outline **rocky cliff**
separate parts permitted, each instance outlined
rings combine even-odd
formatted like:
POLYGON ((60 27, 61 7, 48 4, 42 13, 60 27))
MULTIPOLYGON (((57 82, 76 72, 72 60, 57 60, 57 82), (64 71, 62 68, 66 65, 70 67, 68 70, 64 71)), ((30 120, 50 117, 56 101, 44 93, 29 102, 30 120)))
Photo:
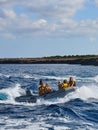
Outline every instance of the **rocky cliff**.
POLYGON ((35 58, 0 58, 0 64, 73 64, 88 65, 93 65, 98 66, 98 56, 52 56, 50 57, 35 58))

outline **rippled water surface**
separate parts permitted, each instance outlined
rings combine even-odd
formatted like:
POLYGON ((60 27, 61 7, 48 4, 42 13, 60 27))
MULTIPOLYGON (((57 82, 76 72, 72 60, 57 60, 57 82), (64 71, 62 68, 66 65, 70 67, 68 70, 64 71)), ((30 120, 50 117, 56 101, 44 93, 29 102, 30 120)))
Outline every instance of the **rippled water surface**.
POLYGON ((77 65, 55 64, 45 64, 25 65, 27 64, 20 65, 12 64, 14 65, 8 64, 4 64, 6 65, 0 65, 0 95, 1 97, 3 93, 4 94, 8 97, 4 100, 0 100, 0 130, 55 130, 98 130, 98 67, 96 66, 83 66, 77 65), (63 98, 56 98, 48 100, 40 99, 38 99, 36 103, 19 103, 15 101, 15 97, 17 97, 25 94, 25 89, 30 89, 32 93, 37 94, 37 90, 39 85, 39 79, 43 79, 45 83, 48 82, 52 88, 52 89, 56 90, 58 89, 57 85, 59 81, 63 81, 66 77, 67 81, 71 75, 72 76, 76 79, 77 88, 75 91, 68 94, 63 98))

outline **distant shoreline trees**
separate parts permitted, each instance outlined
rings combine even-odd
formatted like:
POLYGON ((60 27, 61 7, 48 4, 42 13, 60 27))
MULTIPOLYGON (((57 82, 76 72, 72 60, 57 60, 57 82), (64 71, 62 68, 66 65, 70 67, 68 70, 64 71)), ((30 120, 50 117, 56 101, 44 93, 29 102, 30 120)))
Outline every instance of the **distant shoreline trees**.
POLYGON ((65 56, 55 55, 57 56, 52 56, 42 57, 45 58, 87 58, 94 57, 94 58, 98 57, 98 55, 63 55, 65 56))
POLYGON ((65 56, 67 55, 63 56, 58 55, 54 56, 43 57, 37 58, 0 58, 0 64, 74 64, 89 65, 94 65, 98 66, 98 55, 71 55, 65 56))

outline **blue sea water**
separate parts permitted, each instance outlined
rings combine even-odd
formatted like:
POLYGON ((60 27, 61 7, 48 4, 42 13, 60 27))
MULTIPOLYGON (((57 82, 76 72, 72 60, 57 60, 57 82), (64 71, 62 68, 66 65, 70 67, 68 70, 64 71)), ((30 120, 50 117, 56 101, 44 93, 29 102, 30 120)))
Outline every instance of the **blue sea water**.
POLYGON ((0 100, 0 130, 98 130, 98 67, 96 66, 83 66, 79 65, 57 64, 24 64, 20 65, 16 64, 1 64, 0 67, 0 92, 1 96, 3 94, 7 95, 7 99, 3 100, 0 100), (56 90, 58 89, 57 85, 58 81, 62 81, 66 78, 68 80, 70 76, 73 76, 76 81, 77 87, 75 91, 68 94, 63 98, 57 98, 49 100, 39 99, 38 99, 36 103, 19 103, 15 101, 15 97, 17 97, 25 94, 25 89, 30 89, 32 93, 37 94, 37 90, 39 85, 39 79, 43 79, 45 83, 48 82, 52 88, 52 89, 56 90))

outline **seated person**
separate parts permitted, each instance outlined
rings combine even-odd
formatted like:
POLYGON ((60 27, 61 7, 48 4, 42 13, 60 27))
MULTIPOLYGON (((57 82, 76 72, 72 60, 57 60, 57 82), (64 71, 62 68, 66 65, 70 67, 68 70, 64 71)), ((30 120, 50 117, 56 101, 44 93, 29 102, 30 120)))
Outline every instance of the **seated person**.
POLYGON ((32 94, 30 90, 28 88, 26 91, 26 95, 28 96, 32 96, 32 94))
POLYGON ((40 95, 46 94, 45 93, 45 86, 43 80, 40 80, 39 86, 40 85, 38 89, 39 96, 40 95))
POLYGON ((52 91, 48 83, 47 82, 45 86, 43 80, 40 80, 39 86, 40 85, 38 89, 39 96, 40 95, 41 95, 49 93, 52 91))
POLYGON ((62 87, 63 89, 68 87, 68 83, 66 79, 65 79, 62 84, 62 87))
POLYGON ((45 94, 52 92, 52 91, 48 83, 46 83, 45 88, 45 94))
POLYGON ((59 90, 62 89, 62 82, 59 81, 58 84, 58 88, 59 90))
POLYGON ((74 77, 70 77, 69 81, 68 85, 69 83, 69 87, 74 86, 76 86, 76 82, 75 81, 73 78, 74 77))

